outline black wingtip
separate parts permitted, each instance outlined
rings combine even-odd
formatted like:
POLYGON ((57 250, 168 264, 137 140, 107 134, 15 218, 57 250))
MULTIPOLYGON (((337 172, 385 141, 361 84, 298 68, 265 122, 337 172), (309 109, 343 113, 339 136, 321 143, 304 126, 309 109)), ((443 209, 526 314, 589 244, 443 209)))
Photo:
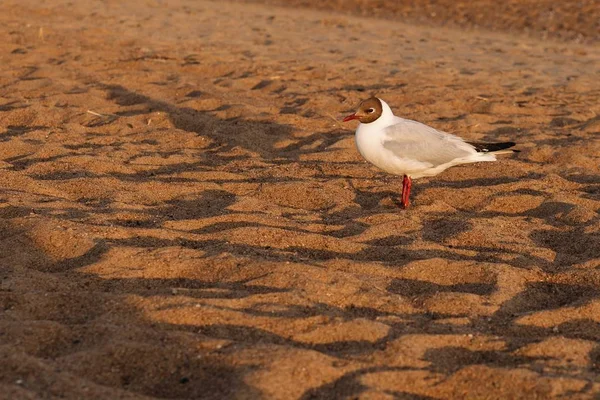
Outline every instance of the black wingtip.
MULTIPOLYGON (((487 143, 481 143, 467 142, 474 147, 477 152, 494 152, 510 148, 516 145, 516 142, 487 143)), ((511 150, 514 152, 519 152, 519 150, 511 150)))

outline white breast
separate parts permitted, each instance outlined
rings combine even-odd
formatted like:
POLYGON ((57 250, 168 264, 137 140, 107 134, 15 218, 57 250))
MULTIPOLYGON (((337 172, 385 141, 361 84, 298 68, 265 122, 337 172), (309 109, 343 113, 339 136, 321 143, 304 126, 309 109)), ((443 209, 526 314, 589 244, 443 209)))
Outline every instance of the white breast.
POLYGON ((355 140, 357 148, 361 155, 368 161, 378 167, 393 174, 394 172, 385 167, 391 163, 384 154, 382 145, 383 139, 383 130, 379 129, 372 129, 371 125, 360 124, 355 135, 355 140))

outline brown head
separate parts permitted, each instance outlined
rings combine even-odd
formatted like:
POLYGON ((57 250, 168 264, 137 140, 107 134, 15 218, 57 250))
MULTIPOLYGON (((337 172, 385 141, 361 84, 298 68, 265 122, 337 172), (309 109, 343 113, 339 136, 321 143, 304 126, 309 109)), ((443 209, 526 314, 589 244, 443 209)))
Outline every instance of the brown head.
POLYGON ((382 103, 377 97, 372 97, 363 101, 362 101, 355 113, 345 117, 343 121, 345 122, 356 119, 363 123, 369 123, 373 122, 378 119, 381 115, 383 111, 382 103))

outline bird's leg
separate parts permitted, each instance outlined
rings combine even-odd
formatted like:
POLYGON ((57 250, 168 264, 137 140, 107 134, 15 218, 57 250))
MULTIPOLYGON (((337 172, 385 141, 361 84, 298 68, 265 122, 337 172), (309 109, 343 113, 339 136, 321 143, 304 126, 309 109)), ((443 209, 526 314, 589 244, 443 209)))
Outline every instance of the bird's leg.
POLYGON ((411 178, 408 175, 404 175, 403 180, 403 184, 401 202, 403 208, 408 208, 409 204, 409 199, 412 182, 411 178))

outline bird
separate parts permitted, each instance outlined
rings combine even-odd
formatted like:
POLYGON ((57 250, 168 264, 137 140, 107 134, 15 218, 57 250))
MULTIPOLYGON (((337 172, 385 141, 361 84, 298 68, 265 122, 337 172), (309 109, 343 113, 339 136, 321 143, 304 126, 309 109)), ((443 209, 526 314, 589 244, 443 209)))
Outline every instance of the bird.
POLYGON ((519 150, 509 149, 517 144, 513 142, 486 143, 468 142, 458 136, 438 130, 420 122, 395 116, 387 102, 377 97, 370 97, 360 103, 356 112, 344 118, 343 123, 356 119, 360 122, 355 133, 356 146, 360 154, 368 161, 385 172, 403 177, 401 204, 404 209, 408 208, 411 188, 413 179, 436 176, 446 169, 461 164, 496 161, 496 155, 513 153, 519 150))

